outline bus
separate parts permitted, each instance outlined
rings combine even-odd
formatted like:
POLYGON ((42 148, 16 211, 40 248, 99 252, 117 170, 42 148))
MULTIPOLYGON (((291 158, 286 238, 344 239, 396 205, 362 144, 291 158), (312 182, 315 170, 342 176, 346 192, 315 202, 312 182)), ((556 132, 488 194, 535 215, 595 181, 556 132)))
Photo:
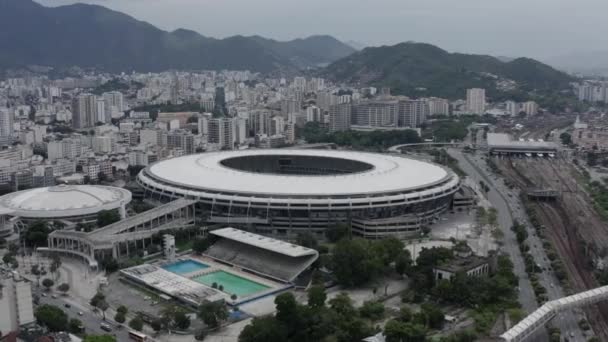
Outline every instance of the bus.
POLYGON ((136 331, 131 330, 128 334, 129 340, 139 342, 144 342, 148 341, 148 339, 147 335, 144 334, 136 331))

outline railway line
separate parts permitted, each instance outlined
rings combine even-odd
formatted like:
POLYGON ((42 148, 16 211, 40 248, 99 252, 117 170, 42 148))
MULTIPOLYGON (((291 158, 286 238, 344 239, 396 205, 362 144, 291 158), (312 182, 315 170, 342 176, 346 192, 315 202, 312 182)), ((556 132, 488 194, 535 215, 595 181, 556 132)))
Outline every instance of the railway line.
MULTIPOLYGON (((514 160, 508 159, 500 159, 496 162, 506 178, 514 185, 523 190, 534 187, 548 187, 561 191, 561 197, 555 202, 533 202, 540 221, 545 225, 548 237, 558 253, 573 288, 577 292, 597 287, 598 285, 589 262, 597 255, 598 246, 605 246, 608 242, 608 227, 593 210, 591 199, 585 191, 581 189, 572 175, 573 169, 567 162, 557 160, 553 161, 538 159, 531 160, 521 159, 514 160)), ((587 307, 584 311, 596 334, 603 341, 608 341, 608 304, 599 304, 595 306, 587 307)))

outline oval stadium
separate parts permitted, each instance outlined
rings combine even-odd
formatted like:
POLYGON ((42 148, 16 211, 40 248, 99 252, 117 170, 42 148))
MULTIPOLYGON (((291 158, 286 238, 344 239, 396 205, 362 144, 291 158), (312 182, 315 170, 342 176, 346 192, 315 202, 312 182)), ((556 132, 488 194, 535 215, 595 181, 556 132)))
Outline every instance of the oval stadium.
POLYGON ((209 224, 228 225, 287 239, 295 237, 298 233, 306 231, 322 235, 326 229, 339 223, 351 224, 353 233, 368 238, 381 238, 387 236, 405 238, 419 233, 422 227, 429 224, 451 206, 454 195, 460 188, 460 179, 454 172, 439 165, 394 155, 324 150, 293 150, 279 149, 218 152, 190 155, 157 162, 142 170, 138 176, 138 182, 144 189, 145 196, 152 200, 165 202, 182 197, 198 200, 199 217, 209 224))

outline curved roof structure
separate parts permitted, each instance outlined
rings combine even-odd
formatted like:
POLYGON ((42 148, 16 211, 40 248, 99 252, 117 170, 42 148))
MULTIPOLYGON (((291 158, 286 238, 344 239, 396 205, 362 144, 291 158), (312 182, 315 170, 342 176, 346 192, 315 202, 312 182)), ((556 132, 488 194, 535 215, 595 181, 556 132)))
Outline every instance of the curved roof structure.
POLYGON ((37 188, 16 192, 0 197, 0 208, 7 208, 14 212, 10 215, 26 218, 57 218, 79 216, 94 214, 102 210, 109 210, 118 208, 130 202, 131 200, 131 193, 127 190, 120 188, 104 186, 88 185, 61 185, 51 187, 37 188))
POLYGON ((178 188, 244 194, 260 194, 291 197, 296 196, 345 196, 370 195, 391 192, 406 192, 425 189, 444 182, 454 177, 453 173, 438 165, 403 157, 370 153, 318 150, 258 150, 219 152, 184 156, 155 163, 145 170, 145 174, 155 181, 178 188), (347 163, 355 164, 361 171, 321 174, 283 174, 249 171, 227 166, 227 161, 244 157, 268 157, 269 155, 278 158, 313 158, 341 160, 347 163))

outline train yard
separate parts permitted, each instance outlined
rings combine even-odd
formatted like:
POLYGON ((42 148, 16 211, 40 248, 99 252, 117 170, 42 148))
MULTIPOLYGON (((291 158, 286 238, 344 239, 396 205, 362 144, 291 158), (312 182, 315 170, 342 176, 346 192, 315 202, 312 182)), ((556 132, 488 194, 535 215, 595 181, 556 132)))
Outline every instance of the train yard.
MULTIPOLYGON (((595 266, 603 258, 608 244, 608 226, 594 209, 593 200, 586 191, 582 182, 583 176, 570 160, 559 158, 518 158, 497 156, 492 158, 496 170, 504 176, 505 182, 522 190, 523 198, 538 226, 537 232, 546 244, 556 252, 553 258, 560 258, 564 273, 562 277, 571 291, 578 292, 597 287, 599 284, 594 275, 595 266), (530 190, 555 190, 558 194, 556 199, 544 201, 528 201, 525 195, 530 190)), ((608 304, 587 307, 584 311, 596 334, 602 340, 608 340, 608 304)), ((546 260, 547 265, 557 265, 553 262, 546 260)))

